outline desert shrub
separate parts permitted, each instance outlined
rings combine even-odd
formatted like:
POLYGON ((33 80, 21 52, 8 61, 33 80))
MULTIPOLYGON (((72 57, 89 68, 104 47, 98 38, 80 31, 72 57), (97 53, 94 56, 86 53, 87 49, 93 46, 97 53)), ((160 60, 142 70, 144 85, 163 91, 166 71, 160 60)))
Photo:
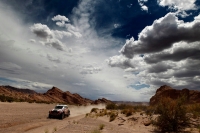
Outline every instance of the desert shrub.
POLYGON ((126 117, 131 116, 135 111, 132 109, 123 109, 121 112, 121 113, 126 115, 126 117))
POLYGON ((150 116, 154 114, 155 113, 156 107, 154 106, 148 106, 145 111, 145 114, 150 116))
POLYGON ((88 117, 89 115, 89 113, 86 113, 85 117, 88 117))
POLYGON ((110 104, 107 104, 106 109, 114 110, 115 109, 121 110, 128 109, 134 109, 136 111, 144 111, 149 107, 145 105, 136 105, 122 104, 117 105, 113 103, 110 104))
POLYGON ((112 112, 108 115, 110 115, 110 119, 109 120, 110 122, 115 120, 115 118, 119 115, 117 113, 113 112, 112 112))
POLYGON ((143 105, 134 105, 136 106, 132 106, 134 110, 138 112, 141 111, 146 111, 148 107, 149 106, 143 105))
POLYGON ((99 126, 99 130, 104 130, 102 129, 106 126, 104 124, 100 124, 99 126))
POLYGON ((99 116, 103 116, 107 115, 107 111, 108 110, 104 109, 99 112, 99 116))
POLYGON ((192 113, 194 118, 200 117, 200 104, 198 103, 194 104, 191 104, 186 106, 187 110, 188 113, 192 113))
POLYGON ((183 105, 184 103, 184 98, 182 97, 177 100, 173 100, 169 98, 163 98, 157 106, 156 111, 159 115, 157 119, 158 120, 154 122, 154 124, 157 128, 163 132, 179 132, 186 128, 188 125, 189 127, 189 119, 186 114, 187 113, 186 110, 185 106, 183 105))
POLYGON ((108 109, 112 110, 117 109, 117 105, 113 103, 108 104, 106 105, 106 109, 108 109))
POLYGON ((25 100, 20 98, 20 99, 17 100, 17 102, 25 102, 25 100))
POLYGON ((6 96, 3 94, 4 95, 0 95, 0 101, 3 102, 14 102, 18 100, 19 99, 12 98, 14 97, 6 96))
POLYGON ((125 104, 121 104, 117 106, 117 109, 122 110, 126 109, 130 109, 134 107, 131 105, 125 104))
POLYGON ((54 133, 57 131, 57 127, 54 127, 53 131, 51 132, 54 133))
POLYGON ((97 113, 98 108, 92 108, 90 112, 90 113, 95 112, 93 113, 97 113))
POLYGON ((7 102, 13 102, 18 100, 11 97, 7 97, 7 102))
POLYGON ((4 95, 0 95, 0 101, 2 102, 6 102, 6 96, 4 95))

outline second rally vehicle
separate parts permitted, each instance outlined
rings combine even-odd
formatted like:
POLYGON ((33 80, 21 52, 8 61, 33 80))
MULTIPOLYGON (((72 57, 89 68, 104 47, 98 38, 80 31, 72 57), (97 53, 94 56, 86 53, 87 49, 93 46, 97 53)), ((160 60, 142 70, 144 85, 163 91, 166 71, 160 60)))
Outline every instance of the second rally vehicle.
POLYGON ((49 111, 49 118, 53 118, 56 117, 62 119, 66 118, 65 117, 70 115, 70 111, 67 105, 56 105, 55 108, 49 111))

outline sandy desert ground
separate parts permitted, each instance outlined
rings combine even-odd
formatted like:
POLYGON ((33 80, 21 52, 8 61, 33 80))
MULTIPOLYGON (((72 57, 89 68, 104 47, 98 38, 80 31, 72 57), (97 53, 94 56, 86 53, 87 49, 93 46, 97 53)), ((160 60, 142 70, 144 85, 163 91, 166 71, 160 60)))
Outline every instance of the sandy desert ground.
MULTIPOLYGON (((137 113, 130 117, 125 117, 120 114, 114 122, 109 122, 109 118, 107 116, 101 117, 86 117, 86 113, 90 112, 92 108, 104 108, 104 105, 92 106, 69 106, 71 111, 71 115, 63 120, 55 119, 47 119, 48 111, 53 108, 57 104, 47 104, 25 103, 8 103, 0 102, 0 107, 1 111, 0 116, 0 133, 95 133, 95 130, 99 130, 100 125, 104 125, 104 128, 99 132, 104 133, 154 133, 154 129, 151 125, 149 126, 144 126, 144 122, 148 120, 148 119, 145 115, 141 115, 137 113)), ((192 132, 195 133, 199 133, 194 129, 192 132)))

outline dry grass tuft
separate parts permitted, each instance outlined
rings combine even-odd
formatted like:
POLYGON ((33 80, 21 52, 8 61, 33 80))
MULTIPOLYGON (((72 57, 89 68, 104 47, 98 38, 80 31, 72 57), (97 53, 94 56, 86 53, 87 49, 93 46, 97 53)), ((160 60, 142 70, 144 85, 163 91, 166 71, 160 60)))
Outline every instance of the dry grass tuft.
POLYGON ((93 113, 97 113, 98 108, 92 108, 90 112, 90 113, 95 112, 93 113))
POLYGON ((118 115, 119 114, 115 112, 111 112, 109 113, 110 119, 109 120, 110 122, 115 120, 118 115))
POLYGON ((99 130, 103 130, 105 126, 104 124, 100 124, 99 126, 99 130))

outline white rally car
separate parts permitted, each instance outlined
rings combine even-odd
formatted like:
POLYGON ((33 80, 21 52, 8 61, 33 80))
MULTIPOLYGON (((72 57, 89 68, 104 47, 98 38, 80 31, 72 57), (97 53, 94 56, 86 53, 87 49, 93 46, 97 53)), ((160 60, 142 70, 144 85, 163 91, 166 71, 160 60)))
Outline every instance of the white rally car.
POLYGON ((56 105, 55 108, 49 111, 49 118, 58 117, 56 118, 64 119, 65 117, 70 115, 70 111, 67 105, 56 105))

